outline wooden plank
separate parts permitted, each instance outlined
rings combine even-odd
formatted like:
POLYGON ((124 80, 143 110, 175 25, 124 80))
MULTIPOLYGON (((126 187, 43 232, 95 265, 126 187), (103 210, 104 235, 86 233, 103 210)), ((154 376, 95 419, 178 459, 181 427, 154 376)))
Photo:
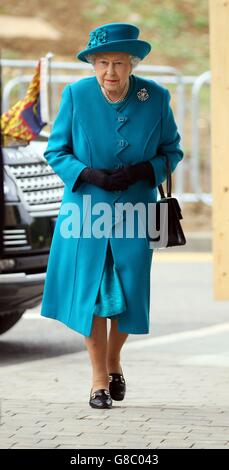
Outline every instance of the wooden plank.
POLYGON ((211 74, 211 142, 212 176, 213 210, 212 218, 213 226, 213 294, 215 299, 220 300, 229 300, 229 0, 209 0, 210 34, 210 52, 211 74))

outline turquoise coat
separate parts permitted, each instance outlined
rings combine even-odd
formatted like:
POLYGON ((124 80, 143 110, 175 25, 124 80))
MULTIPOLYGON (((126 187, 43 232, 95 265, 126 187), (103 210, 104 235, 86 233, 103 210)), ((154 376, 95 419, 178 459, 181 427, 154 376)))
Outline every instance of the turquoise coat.
MULTIPOLYGON (((44 155, 50 165, 65 184, 63 196, 52 240, 42 301, 41 315, 58 320, 74 330, 86 336, 91 336, 94 309, 106 258, 108 241, 112 251, 114 263, 114 272, 122 286, 126 302, 126 310, 118 315, 118 331, 130 334, 144 334, 149 332, 150 288, 150 274, 153 250, 150 246, 147 231, 145 236, 139 235, 136 229, 132 238, 125 237, 126 212, 115 211, 115 203, 141 203, 145 205, 147 221, 148 208, 147 203, 156 202, 158 185, 166 179, 165 155, 170 158, 172 172, 183 157, 183 153, 180 147, 180 138, 171 108, 169 91, 152 80, 132 74, 132 90, 127 98, 118 109, 109 104, 102 92, 96 77, 87 77, 64 87, 61 102, 44 155), (152 188, 148 180, 141 180, 123 191, 107 191, 89 183, 83 182, 75 189, 75 184, 82 170, 88 166, 98 169, 111 169, 134 164, 143 161, 150 161, 154 169, 156 181, 156 187, 152 188), (94 214, 92 208, 95 203, 106 203, 111 211, 110 224, 106 225, 107 235, 99 237, 93 233, 88 237, 83 234, 83 230, 97 221, 102 212, 94 214), (146 88, 146 99, 141 99, 137 93, 146 88), (124 236, 115 235, 122 224, 124 236)), ((143 219, 134 217, 134 228, 139 222, 141 229, 145 227, 143 219)))

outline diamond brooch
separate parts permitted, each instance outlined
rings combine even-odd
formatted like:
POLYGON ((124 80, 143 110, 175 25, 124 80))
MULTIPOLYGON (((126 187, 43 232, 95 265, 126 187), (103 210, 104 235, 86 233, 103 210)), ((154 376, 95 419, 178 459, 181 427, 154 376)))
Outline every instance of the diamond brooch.
POLYGON ((148 100, 149 96, 149 95, 146 89, 144 88, 140 89, 137 93, 138 98, 140 101, 144 101, 148 100))

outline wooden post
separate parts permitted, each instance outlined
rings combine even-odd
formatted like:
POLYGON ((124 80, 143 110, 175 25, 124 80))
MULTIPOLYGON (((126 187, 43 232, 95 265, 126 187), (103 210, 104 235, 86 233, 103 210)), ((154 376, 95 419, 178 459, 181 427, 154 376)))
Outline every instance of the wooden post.
POLYGON ((229 0, 209 0, 210 28, 210 50, 211 72, 211 135, 212 181, 213 209, 212 217, 213 225, 213 266, 214 274, 213 278, 214 290, 214 298, 217 300, 229 300, 229 0))

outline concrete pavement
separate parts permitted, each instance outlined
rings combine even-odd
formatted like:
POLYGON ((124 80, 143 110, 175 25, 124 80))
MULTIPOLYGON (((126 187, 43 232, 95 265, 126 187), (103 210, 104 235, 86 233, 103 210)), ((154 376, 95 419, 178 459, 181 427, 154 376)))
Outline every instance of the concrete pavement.
MULTIPOLYGON (((0 374, 1 419, 0 434, 0 448, 51 448, 94 449, 105 448, 109 449, 202 448, 229 448, 229 321, 219 321, 216 304, 210 297, 206 300, 202 299, 199 303, 199 317, 206 308, 211 312, 211 324, 192 329, 156 337, 145 335, 136 341, 127 341, 122 350, 122 366, 127 385, 126 398, 121 402, 113 402, 113 408, 109 410, 93 410, 88 404, 91 381, 91 370, 87 351, 50 358, 1 367, 0 374)), ((184 317, 189 311, 189 285, 187 276, 182 275, 179 288, 182 293, 182 308, 184 317)), ((202 263, 212 263, 207 254, 195 261, 201 270, 202 263)), ((161 307, 169 309, 172 299, 165 295, 161 301, 161 307)), ((190 269, 190 262, 183 258, 182 273, 190 269)), ((192 295, 198 297, 203 286, 196 285, 192 295)), ((229 307, 229 302, 224 302, 224 308, 229 307)), ((158 254, 155 258, 155 266, 157 262, 158 254)), ((206 290, 210 290, 210 286, 205 286, 206 290)), ((153 332, 153 315, 151 322, 153 332)), ((171 282, 168 276, 166 283, 171 282)))

